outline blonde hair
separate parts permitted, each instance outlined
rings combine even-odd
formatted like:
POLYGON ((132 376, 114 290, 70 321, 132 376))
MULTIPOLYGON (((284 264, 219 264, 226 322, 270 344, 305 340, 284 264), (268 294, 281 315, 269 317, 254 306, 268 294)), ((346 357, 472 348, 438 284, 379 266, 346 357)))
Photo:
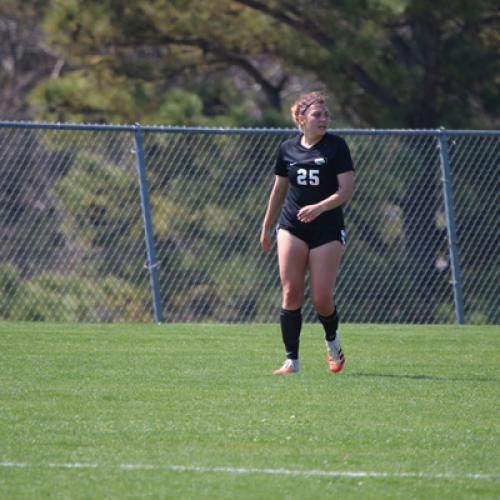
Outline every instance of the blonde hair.
POLYGON ((325 96, 319 92, 312 92, 303 95, 299 97, 291 107, 291 112, 292 118, 296 125, 300 128, 299 116, 304 115, 308 108, 313 104, 326 104, 327 102, 325 96))

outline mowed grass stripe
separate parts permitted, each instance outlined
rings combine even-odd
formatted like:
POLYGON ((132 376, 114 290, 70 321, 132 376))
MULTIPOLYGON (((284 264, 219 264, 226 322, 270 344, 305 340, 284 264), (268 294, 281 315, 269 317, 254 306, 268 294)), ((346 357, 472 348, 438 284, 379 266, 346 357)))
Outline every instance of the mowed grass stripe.
MULTIPOLYGON (((249 478, 228 479, 228 474, 205 474, 187 480, 188 472, 177 477, 172 467, 195 467, 206 471, 252 470, 325 471, 336 475, 353 472, 387 474, 386 481, 369 481, 359 486, 355 477, 295 476, 293 497, 324 494, 332 480, 341 481, 346 496, 364 493, 378 496, 439 494, 441 498, 499 493, 497 481, 469 484, 472 473, 495 479, 500 473, 498 407, 500 380, 500 329, 496 327, 420 326, 400 325, 345 325, 341 333, 347 357, 346 369, 339 375, 328 373, 320 325, 305 324, 301 348, 302 372, 289 376, 272 376, 271 371, 283 361, 280 335, 277 325, 73 325, 0 322, 0 461, 24 464, 99 464, 99 471, 83 470, 77 473, 82 482, 93 480, 97 492, 106 485, 108 496, 128 495, 140 488, 154 495, 165 495, 168 490, 184 498, 197 492, 223 499, 241 495, 242 482, 249 482, 244 494, 282 498, 286 477, 270 473, 256 484, 249 478), (113 473, 116 483, 104 472, 118 464, 150 464, 125 479, 122 468, 113 473), (416 475, 404 487, 403 474, 416 475), (422 485, 422 477, 428 477, 431 484, 422 485), (438 482, 439 476, 457 479, 438 482)), ((29 488, 31 475, 40 475, 40 469, 9 471, 4 467, 0 473, 0 493, 20 493, 29 488)), ((47 482, 37 485, 52 494, 56 475, 64 493, 79 496, 75 472, 53 469, 43 473, 47 482)))

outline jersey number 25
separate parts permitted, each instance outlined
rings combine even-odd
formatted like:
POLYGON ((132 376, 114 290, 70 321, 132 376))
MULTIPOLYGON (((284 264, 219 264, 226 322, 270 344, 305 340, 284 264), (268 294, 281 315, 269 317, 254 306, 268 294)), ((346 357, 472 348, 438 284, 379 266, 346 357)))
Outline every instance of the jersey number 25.
POLYGON ((307 186, 308 185, 315 186, 319 185, 319 170, 315 169, 305 170, 307 169, 297 169, 297 185, 307 186))

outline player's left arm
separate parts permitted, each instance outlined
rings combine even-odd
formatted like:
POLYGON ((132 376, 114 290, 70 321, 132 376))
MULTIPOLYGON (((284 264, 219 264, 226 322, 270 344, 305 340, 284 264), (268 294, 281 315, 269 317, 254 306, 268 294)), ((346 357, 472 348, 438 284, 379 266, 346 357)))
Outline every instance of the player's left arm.
POLYGON ((351 199, 354 191, 354 171, 348 171, 337 175, 338 188, 336 192, 319 203, 302 207, 298 212, 297 217, 301 222, 306 223, 311 222, 323 213, 338 207, 344 204, 351 199))

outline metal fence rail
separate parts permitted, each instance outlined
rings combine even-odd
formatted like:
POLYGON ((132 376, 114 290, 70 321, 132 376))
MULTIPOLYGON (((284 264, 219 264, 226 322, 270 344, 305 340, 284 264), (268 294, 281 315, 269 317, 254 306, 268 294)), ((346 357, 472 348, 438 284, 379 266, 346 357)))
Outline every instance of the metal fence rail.
MULTIPOLYGON (((271 130, 181 128, 0 122, 0 319, 84 322, 151 321, 275 322, 279 311, 280 290, 275 253, 264 255, 258 244, 261 222, 272 183, 274 160, 279 143, 297 132, 289 129, 271 130)), ((337 301, 343 322, 463 323, 499 324, 500 299, 498 250, 500 131, 453 131, 439 130, 337 130, 348 142, 355 162, 357 183, 354 199, 344 208, 349 240, 337 286, 337 301)), ((307 303, 303 313, 306 321, 315 321, 315 314, 307 303)))

